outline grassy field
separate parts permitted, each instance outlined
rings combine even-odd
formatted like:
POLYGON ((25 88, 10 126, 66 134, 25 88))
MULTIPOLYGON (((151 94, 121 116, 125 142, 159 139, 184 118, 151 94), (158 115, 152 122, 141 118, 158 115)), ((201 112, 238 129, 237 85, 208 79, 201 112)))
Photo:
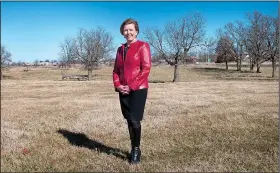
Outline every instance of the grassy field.
MULTIPOLYGON (((61 81, 61 68, 33 68, 27 72, 23 72, 24 68, 13 68, 4 73, 5 77, 1 84, 1 172, 29 171, 68 172, 91 172, 95 171, 118 172, 171 172, 180 171, 203 172, 207 171, 216 172, 228 171, 233 172, 278 172, 278 110, 279 106, 278 97, 279 72, 277 68, 276 78, 271 78, 271 67, 261 67, 262 73, 249 73, 245 67, 242 73, 235 71, 235 67, 230 67, 229 71, 225 71, 223 66, 204 65, 202 66, 183 66, 180 70, 180 82, 172 83, 173 69, 167 66, 161 66, 153 67, 150 76, 150 85, 142 128, 142 162, 137 166, 129 166, 127 159, 127 155, 130 149, 129 137, 126 123, 121 114, 117 93, 113 90, 112 79, 112 67, 106 67, 96 70, 91 81, 61 81)), ((86 72, 78 69, 64 70, 65 73, 86 74, 86 72)))

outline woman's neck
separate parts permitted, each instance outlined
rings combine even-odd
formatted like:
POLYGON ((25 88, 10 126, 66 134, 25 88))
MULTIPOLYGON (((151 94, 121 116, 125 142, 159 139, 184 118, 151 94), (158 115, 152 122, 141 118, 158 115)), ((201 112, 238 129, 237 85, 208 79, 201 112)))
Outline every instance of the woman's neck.
POLYGON ((137 41, 137 39, 132 40, 134 41, 127 41, 127 44, 128 46, 133 43, 137 41))

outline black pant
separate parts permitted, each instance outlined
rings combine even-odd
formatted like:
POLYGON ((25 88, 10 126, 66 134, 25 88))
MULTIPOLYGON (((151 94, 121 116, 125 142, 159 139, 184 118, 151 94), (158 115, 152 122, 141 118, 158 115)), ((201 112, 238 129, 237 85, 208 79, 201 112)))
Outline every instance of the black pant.
POLYGON ((122 113, 125 119, 132 121, 141 121, 143 118, 144 111, 147 95, 148 90, 147 88, 139 90, 133 91, 126 95, 121 95, 123 94, 119 93, 119 97, 122 113))
POLYGON ((132 91, 127 95, 123 95, 119 92, 119 96, 121 107, 122 113, 128 124, 128 128, 130 136, 131 144, 132 147, 138 147, 140 146, 141 132, 141 121, 143 118, 144 111, 147 95, 148 89, 142 89, 140 90, 132 91))

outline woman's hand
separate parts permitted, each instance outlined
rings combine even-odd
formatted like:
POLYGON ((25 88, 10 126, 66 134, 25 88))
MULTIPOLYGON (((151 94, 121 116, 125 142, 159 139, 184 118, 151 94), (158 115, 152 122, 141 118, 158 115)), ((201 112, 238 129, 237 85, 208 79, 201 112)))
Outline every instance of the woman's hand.
POLYGON ((129 94, 131 90, 129 86, 127 85, 125 86, 124 87, 124 94, 129 94))
POLYGON ((131 91, 128 85, 123 86, 125 85, 121 85, 116 89, 124 95, 129 94, 130 90, 131 91))

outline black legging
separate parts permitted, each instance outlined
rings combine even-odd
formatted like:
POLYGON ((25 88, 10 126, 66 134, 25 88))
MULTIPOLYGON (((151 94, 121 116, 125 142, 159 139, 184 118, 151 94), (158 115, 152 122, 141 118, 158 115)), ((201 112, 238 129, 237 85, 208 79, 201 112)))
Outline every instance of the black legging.
POLYGON ((128 120, 127 123, 128 121, 128 127, 130 136, 131 144, 132 147, 138 147, 140 146, 141 132, 141 122, 139 121, 132 121, 128 120))

